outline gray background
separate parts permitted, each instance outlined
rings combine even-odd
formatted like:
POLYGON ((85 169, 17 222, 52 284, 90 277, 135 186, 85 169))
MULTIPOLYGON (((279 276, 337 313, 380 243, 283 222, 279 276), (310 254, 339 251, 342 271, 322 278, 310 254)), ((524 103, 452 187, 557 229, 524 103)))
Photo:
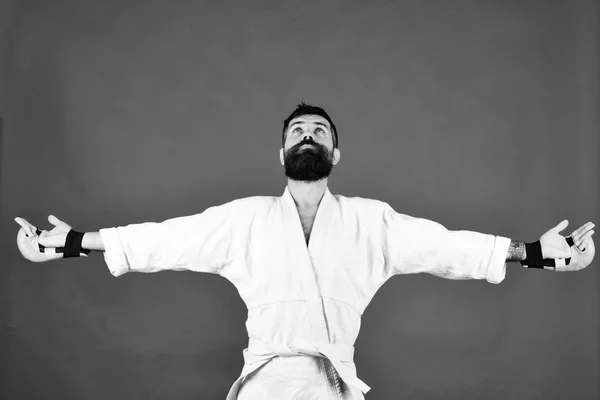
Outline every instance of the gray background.
MULTIPOLYGON (((111 276, 99 252, 90 257, 35 264, 24 261, 16 247, 17 215, 47 230, 50 212, 83 231, 192 214, 236 198, 257 195, 281 195, 286 182, 278 158, 281 122, 301 100, 325 107, 339 126, 342 157, 329 182, 332 193, 381 199, 402 213, 433 219, 452 229, 469 229, 532 242, 565 217, 572 222, 565 234, 589 220, 599 223, 598 6, 594 1, 555 1, 243 2, 25 1, 0 2, 0 115, 5 119, 1 158, 1 288, 0 395, 5 398, 124 399, 222 399, 242 368, 242 349, 246 346, 245 307, 232 284, 217 276, 187 272, 111 276)), ((380 290, 365 313, 355 355, 359 376, 373 388, 367 399, 598 399, 599 272, 597 259, 584 272, 565 274, 526 270, 509 263, 506 280, 497 286, 481 281, 451 281, 427 275, 394 277, 380 290)))

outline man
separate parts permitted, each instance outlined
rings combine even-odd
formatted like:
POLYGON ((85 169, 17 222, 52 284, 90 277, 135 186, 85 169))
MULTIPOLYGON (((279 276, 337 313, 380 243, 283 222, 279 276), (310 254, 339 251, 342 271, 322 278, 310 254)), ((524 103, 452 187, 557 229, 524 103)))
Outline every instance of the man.
POLYGON ((240 376, 231 389, 227 399, 361 399, 370 388, 357 377, 353 359, 354 343, 359 331, 361 315, 379 287, 393 275, 425 272, 451 279, 485 279, 493 284, 504 280, 506 261, 520 261, 525 266, 557 271, 579 270, 590 264, 595 252, 592 236, 594 223, 583 224, 566 239, 559 234, 569 223, 564 220, 533 243, 514 242, 507 238, 468 231, 449 231, 438 223, 397 213, 388 204, 375 200, 331 195, 327 186, 329 173, 340 160, 337 128, 324 109, 301 103, 284 122, 280 160, 289 179, 282 197, 254 197, 235 200, 195 215, 170 219, 159 223, 145 223, 105 229, 86 234, 73 231, 70 226, 53 216, 48 219, 55 227, 51 232, 41 231, 22 218, 15 218, 22 227, 18 235, 19 247, 25 257, 33 261, 88 255, 90 250, 102 251, 111 274, 118 276, 130 271, 189 270, 221 274, 235 285, 248 308, 248 348, 244 350, 245 365, 240 376))

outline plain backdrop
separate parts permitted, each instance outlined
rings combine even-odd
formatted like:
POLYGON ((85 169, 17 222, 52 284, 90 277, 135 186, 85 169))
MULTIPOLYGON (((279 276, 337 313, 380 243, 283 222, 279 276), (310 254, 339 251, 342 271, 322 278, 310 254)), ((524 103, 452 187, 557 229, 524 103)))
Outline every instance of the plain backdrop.
MULTIPOLYGON (((326 108, 338 126, 342 159, 329 179, 332 193, 383 200, 402 213, 434 220, 451 229, 467 229, 531 242, 566 217, 571 223, 565 235, 587 221, 599 222, 599 8, 596 1, 244 1, 5 1, 0 3, 0 115, 4 121, 1 155, 0 397, 10 399, 223 399, 243 367, 242 349, 246 347, 246 309, 232 284, 218 276, 190 272, 132 273, 114 279, 99 252, 88 257, 34 264, 22 258, 16 245, 16 215, 50 231, 49 213, 84 231, 193 214, 242 196, 282 195, 286 181, 278 159, 282 121, 301 100, 326 108)), ((365 312, 355 356, 359 376, 373 388, 366 399, 598 399, 599 364, 599 266, 597 259, 585 270, 573 274, 524 269, 517 263, 508 264, 506 278, 499 286, 482 281, 451 281, 429 275, 398 276, 382 287, 365 312)))

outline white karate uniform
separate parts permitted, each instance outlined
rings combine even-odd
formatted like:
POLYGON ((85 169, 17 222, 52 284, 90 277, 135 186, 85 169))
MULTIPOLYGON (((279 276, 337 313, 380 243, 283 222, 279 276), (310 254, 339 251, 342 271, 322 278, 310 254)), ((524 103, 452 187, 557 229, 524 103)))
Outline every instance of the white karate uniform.
POLYGON ((112 274, 117 277, 127 272, 155 272, 163 270, 188 270, 220 274, 234 284, 248 308, 247 325, 249 344, 243 352, 245 363, 240 376, 231 389, 227 399, 361 399, 370 388, 358 378, 353 360, 354 344, 359 332, 362 314, 379 287, 395 274, 429 273, 449 279, 484 279, 491 283, 499 283, 505 278, 505 261, 510 239, 471 231, 449 231, 438 223, 397 213, 386 202, 331 194, 327 189, 319 205, 307 247, 295 202, 287 187, 281 197, 249 197, 206 209, 203 213, 170 219, 160 223, 150 222, 100 230, 105 249, 105 261, 112 274))

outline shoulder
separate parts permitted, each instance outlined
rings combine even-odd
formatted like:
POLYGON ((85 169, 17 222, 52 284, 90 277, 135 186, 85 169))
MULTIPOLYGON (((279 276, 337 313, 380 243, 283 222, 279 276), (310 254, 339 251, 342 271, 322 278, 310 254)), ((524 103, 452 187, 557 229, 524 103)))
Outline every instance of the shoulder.
POLYGON ((379 200, 355 196, 356 197, 348 197, 337 194, 334 196, 338 203, 343 209, 352 210, 359 214, 370 216, 381 215, 388 210, 392 209, 388 203, 379 200))
POLYGON ((251 197, 240 198, 233 200, 228 203, 224 204, 229 212, 237 214, 253 214, 261 212, 269 209, 276 205, 279 198, 274 196, 249 196, 251 197))
POLYGON ((354 212, 358 219, 368 222, 387 221, 394 220, 396 221, 403 220, 401 221, 417 219, 416 217, 398 212, 388 203, 380 200, 360 197, 348 197, 340 195, 334 195, 341 207, 346 212, 354 212))

